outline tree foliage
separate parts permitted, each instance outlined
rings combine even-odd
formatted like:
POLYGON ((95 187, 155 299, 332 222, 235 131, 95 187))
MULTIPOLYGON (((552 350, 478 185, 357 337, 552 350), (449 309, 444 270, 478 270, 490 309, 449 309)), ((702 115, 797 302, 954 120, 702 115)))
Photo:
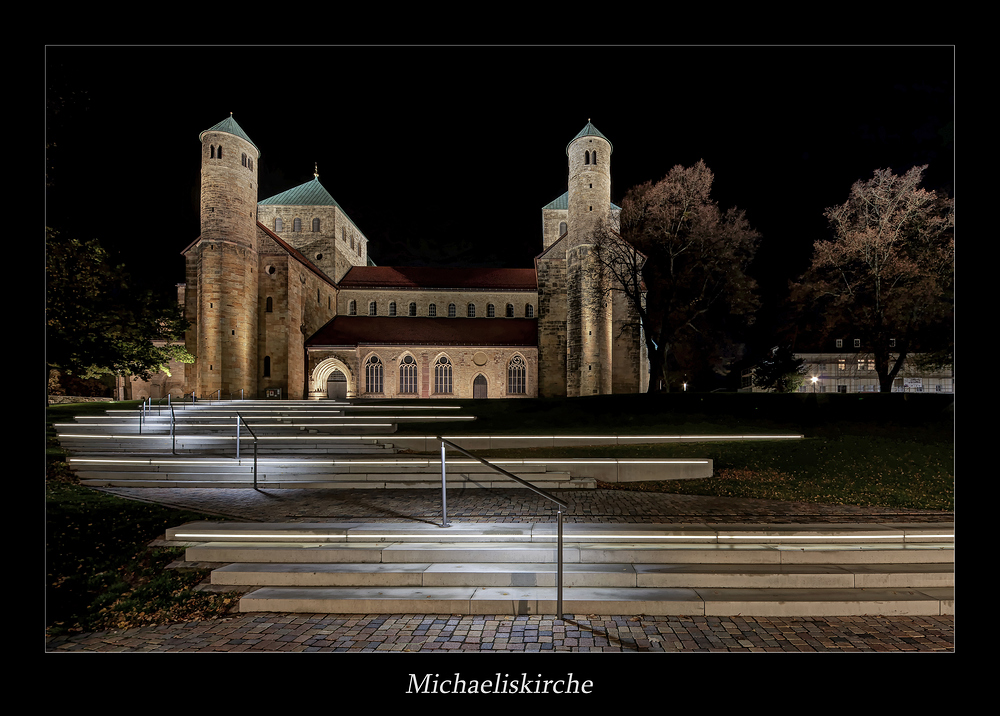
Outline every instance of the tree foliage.
POLYGON ((915 351, 929 351, 941 362, 941 351, 951 352, 954 278, 954 200, 920 187, 926 166, 912 168, 899 177, 889 169, 878 169, 871 180, 855 182, 845 203, 826 209, 833 238, 815 242, 812 264, 802 278, 792 286, 794 299, 821 315, 827 332, 846 328, 872 351, 881 391, 891 391, 892 382, 909 354, 915 351))
POLYGON ((135 286, 124 266, 113 263, 98 241, 65 237, 47 228, 46 265, 46 359, 49 367, 82 378, 92 378, 108 374, 139 377, 148 380, 154 372, 167 371, 170 359, 193 363, 193 358, 182 346, 169 343, 181 339, 188 324, 176 300, 159 298, 152 291, 135 286))
POLYGON ((742 210, 722 210, 711 197, 714 175, 702 160, 692 167, 676 166, 658 183, 647 182, 631 189, 623 200, 619 214, 595 234, 594 254, 607 291, 624 293, 641 324, 649 357, 650 393, 667 386, 668 356, 684 346, 693 354, 707 355, 698 347, 713 346, 708 356, 717 372, 721 372, 740 355, 739 332, 752 322, 758 305, 755 282, 745 273, 759 245, 759 234, 750 227, 742 210))
POLYGON ((802 383, 804 377, 801 371, 804 364, 804 359, 795 357, 790 346, 776 346, 755 366, 754 371, 753 383, 757 387, 781 393, 795 392, 802 383))

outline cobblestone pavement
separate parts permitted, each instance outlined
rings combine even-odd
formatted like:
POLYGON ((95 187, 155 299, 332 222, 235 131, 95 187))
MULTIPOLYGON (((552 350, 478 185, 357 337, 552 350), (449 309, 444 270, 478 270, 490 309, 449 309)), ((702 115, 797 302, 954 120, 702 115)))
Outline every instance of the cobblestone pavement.
MULTIPOLYGON (((562 621, 549 616, 367 615, 251 613, 214 620, 47 638, 46 652, 491 652, 495 653, 560 652, 948 652, 954 651, 954 617, 849 617, 659 617, 574 615, 562 621)), ((440 495, 429 491, 388 491, 108 488, 107 492, 206 513, 251 521, 441 521, 440 495)), ((702 523, 833 522, 951 522, 952 513, 905 511, 610 490, 560 492, 570 505, 563 519, 570 522, 702 523)), ((455 490, 448 493, 448 518, 454 522, 555 520, 555 512, 546 500, 525 490, 455 490)))

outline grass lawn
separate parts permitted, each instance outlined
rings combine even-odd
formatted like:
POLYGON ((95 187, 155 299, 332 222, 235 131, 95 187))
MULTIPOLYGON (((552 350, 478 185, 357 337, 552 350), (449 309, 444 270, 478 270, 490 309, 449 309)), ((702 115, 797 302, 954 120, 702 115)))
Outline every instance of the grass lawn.
MULTIPOLYGON (((402 424, 399 432, 424 434, 435 429, 448 436, 480 434, 802 434, 805 438, 796 442, 735 441, 584 448, 558 451, 558 455, 638 457, 707 457, 715 460, 715 478, 605 486, 611 488, 881 507, 954 511, 954 428, 951 396, 899 394, 883 395, 826 395, 690 394, 659 396, 613 396, 563 400, 450 401, 441 405, 461 405, 461 412, 478 416, 472 423, 402 424)), ((165 567, 184 555, 181 549, 149 549, 148 544, 170 527, 206 516, 160 506, 127 500, 76 485, 54 438, 52 423, 90 412, 103 413, 109 403, 50 406, 47 416, 48 433, 46 490, 47 634, 105 630, 220 616, 234 607, 239 596, 192 591, 207 572, 183 572, 165 567)), ((549 448, 481 452, 484 457, 557 454, 549 448)), ((137 403, 116 403, 114 408, 135 407, 137 403)))

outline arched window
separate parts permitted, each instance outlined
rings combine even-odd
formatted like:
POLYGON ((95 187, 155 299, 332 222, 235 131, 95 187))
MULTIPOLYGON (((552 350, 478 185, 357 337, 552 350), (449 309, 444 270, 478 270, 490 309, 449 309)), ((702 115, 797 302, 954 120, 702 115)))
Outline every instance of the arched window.
POLYGON ((399 392, 402 394, 415 394, 417 391, 417 366, 413 357, 409 355, 405 355, 400 363, 399 374, 399 392))
POLYGON ((356 300, 350 300, 348 308, 348 314, 352 316, 357 315, 356 306, 356 300))
POLYGON ((566 222, 560 222, 559 227, 559 235, 561 236, 567 232, 568 226, 566 222))
POLYGON ((279 233, 283 231, 283 222, 281 218, 275 217, 275 233, 279 233))
POLYGON ((214 159, 216 155, 215 147, 214 145, 210 145, 210 158, 214 159))
POLYGON ((507 388, 508 394, 526 394, 526 366, 523 359, 520 355, 515 355, 508 365, 507 388))
POLYGON ((414 317, 417 315, 416 310, 416 303, 412 301, 409 305, 408 310, 408 314, 409 316, 414 317))
POLYGON ((315 232, 319 232, 320 230, 320 219, 315 217, 312 221, 312 231, 315 232))
POLYGON ((507 304, 506 307, 506 317, 510 318, 514 317, 514 309, 512 304, 507 304))
POLYGON ((449 360, 446 356, 441 356, 435 364, 434 377, 435 384, 434 393, 447 394, 452 393, 452 366, 449 360))
POLYGON ((487 307, 487 317, 491 318, 495 317, 495 308, 494 304, 490 303, 487 307))
POLYGON ((369 316, 377 316, 377 302, 371 301, 369 304, 369 316))
POLYGON ((467 307, 467 317, 474 318, 476 314, 475 304, 471 303, 467 307))
POLYGON ((388 312, 389 316, 393 317, 396 316, 396 303, 394 302, 390 302, 388 312))
POLYGON ((428 316, 431 317, 436 317, 436 304, 432 303, 428 305, 428 316))
POLYGON ((454 318, 457 314, 456 307, 454 303, 450 303, 448 309, 448 318, 454 318))
POLYGON ((246 167, 247 165, 247 156, 244 152, 241 157, 241 160, 242 166, 246 167))
POLYGON ((273 312, 273 301, 272 297, 268 296, 266 299, 266 306, 265 311, 268 312, 273 312))
POLYGON ((525 318, 533 318, 534 314, 534 310, 533 305, 529 303, 525 305, 525 318))
POLYGON ((595 166, 598 162, 597 161, 597 152, 595 149, 592 155, 592 162, 595 166))
POLYGON ((263 373, 263 377, 270 377, 271 371, 271 360, 269 356, 265 356, 264 358, 263 373))
POLYGON ((383 393, 383 366, 378 356, 372 355, 366 362, 365 370, 366 380, 366 393, 383 393))
POLYGON ((585 165, 589 165, 590 163, 590 152, 586 150, 585 155, 585 165))
POLYGON ((296 217, 293 221, 293 231, 296 232, 301 232, 302 228, 301 227, 301 219, 296 217))
POLYGON ((223 155, 222 152, 222 146, 220 145, 217 149, 217 158, 221 159, 223 155))

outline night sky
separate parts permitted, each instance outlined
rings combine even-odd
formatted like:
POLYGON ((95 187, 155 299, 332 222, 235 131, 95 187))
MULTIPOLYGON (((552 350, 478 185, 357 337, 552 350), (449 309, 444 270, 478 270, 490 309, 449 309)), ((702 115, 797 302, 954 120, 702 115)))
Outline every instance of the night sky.
POLYGON ((929 164, 925 186, 953 192, 954 47, 948 46, 880 47, 735 46, 395 47, 68 47, 47 47, 46 224, 60 231, 99 239, 135 272, 166 288, 184 280, 181 250, 198 236, 199 133, 232 114, 262 153, 258 164, 261 200, 310 180, 317 163, 321 182, 369 239, 370 257, 380 265, 444 264, 531 267, 541 244, 541 208, 567 190, 566 145, 589 120, 612 142, 612 201, 619 202, 632 185, 662 178, 672 166, 704 160, 716 175, 714 196, 723 208, 740 207, 763 237, 754 272, 767 297, 779 296, 786 283, 805 268, 814 241, 827 235, 823 209, 845 201, 852 183, 888 166, 899 173, 917 164, 929 164))

